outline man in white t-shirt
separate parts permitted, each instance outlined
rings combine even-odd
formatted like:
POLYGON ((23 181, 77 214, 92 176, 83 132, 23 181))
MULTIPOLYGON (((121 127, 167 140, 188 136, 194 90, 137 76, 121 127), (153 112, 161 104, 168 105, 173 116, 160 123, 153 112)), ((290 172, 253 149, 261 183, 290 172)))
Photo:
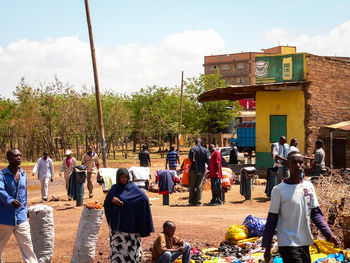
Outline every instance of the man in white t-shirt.
POLYGON ((310 226, 310 218, 315 224, 327 240, 337 245, 341 242, 334 236, 327 223, 320 209, 313 185, 309 182, 303 180, 300 176, 304 167, 304 156, 299 152, 291 152, 287 158, 287 165, 290 171, 290 177, 284 179, 282 183, 273 188, 271 196, 271 201, 267 221, 264 232, 262 246, 266 248, 264 255, 265 261, 269 262, 271 255, 271 245, 273 236, 277 226, 277 236, 279 251, 284 263, 311 263, 309 251, 309 245, 313 244, 313 239, 310 226))

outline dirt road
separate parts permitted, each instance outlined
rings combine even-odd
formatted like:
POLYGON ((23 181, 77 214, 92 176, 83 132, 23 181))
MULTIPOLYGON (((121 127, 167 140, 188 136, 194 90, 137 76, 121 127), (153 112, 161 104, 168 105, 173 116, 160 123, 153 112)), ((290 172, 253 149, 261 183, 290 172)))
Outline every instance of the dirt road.
MULTIPOLYGON (((244 198, 239 193, 239 186, 235 185, 226 195, 226 201, 225 205, 217 207, 212 207, 203 205, 198 207, 192 207, 188 206, 188 192, 176 193, 170 196, 170 206, 163 206, 161 196, 156 193, 147 193, 152 203, 151 207, 155 229, 155 232, 149 237, 142 239, 143 251, 143 262, 150 262, 150 251, 154 239, 161 230, 163 222, 167 220, 171 220, 175 222, 177 226, 176 234, 192 244, 193 247, 201 248, 218 246, 223 239, 227 228, 232 224, 241 224, 246 216, 250 214, 260 217, 266 217, 269 203, 264 192, 264 186, 253 186, 252 201, 244 202, 244 198)), ((68 201, 65 193, 64 182, 63 178, 60 178, 57 173, 55 177, 54 182, 49 185, 49 196, 55 195, 59 197, 61 201, 53 201, 45 203, 54 209, 55 231, 55 248, 52 262, 59 262, 66 263, 70 261, 72 255, 76 232, 82 211, 82 207, 75 207, 75 201, 68 201)), ((95 262, 109 262, 109 231, 105 218, 100 230, 97 246, 95 262)), ((32 166, 22 167, 26 170, 28 177, 28 206, 38 203, 40 200, 40 188, 39 181, 31 175, 32 166)), ((13 234, 5 249, 3 257, 4 262, 21 262, 21 256, 13 234)), ((88 198, 86 186, 84 202, 97 201, 103 203, 104 197, 101 187, 96 182, 95 186, 94 197, 91 199, 88 198)), ((158 169, 164 169, 164 160, 152 160, 152 174, 158 169)), ((133 161, 121 163, 111 163, 108 167, 130 167, 134 165, 133 161)), ((211 191, 204 191, 203 196, 202 203, 208 203, 211 198, 211 191)), ((58 171, 59 167, 55 165, 55 171, 58 171)))

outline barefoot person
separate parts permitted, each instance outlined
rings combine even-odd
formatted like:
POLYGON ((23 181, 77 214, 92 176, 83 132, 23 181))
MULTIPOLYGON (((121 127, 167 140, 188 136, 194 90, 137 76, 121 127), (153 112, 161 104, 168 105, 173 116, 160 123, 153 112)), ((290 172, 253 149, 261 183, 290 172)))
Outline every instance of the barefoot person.
POLYGON ((170 221, 166 221, 163 225, 163 231, 154 242, 152 253, 152 263, 170 263, 176 260, 178 257, 182 255, 182 263, 190 263, 190 255, 191 247, 189 243, 184 243, 184 241, 178 237, 174 236, 176 229, 176 224, 170 221))
POLYGON ((309 249, 309 245, 313 244, 313 239, 310 224, 310 219, 314 222, 326 239, 338 246, 340 241, 334 236, 327 223, 320 209, 314 187, 310 182, 302 180, 301 176, 304 166, 304 156, 299 152, 289 152, 287 159, 287 165, 290 171, 290 177, 284 179, 282 183, 273 188, 271 196, 271 201, 266 225, 263 236, 262 246, 266 248, 264 256, 266 262, 270 262, 271 254, 271 247, 272 239, 277 226, 277 237, 280 253, 284 263, 311 263, 309 249))
POLYGON ((30 231, 30 226, 27 220, 27 177, 25 171, 19 167, 21 163, 21 152, 18 150, 9 150, 6 155, 9 163, 8 167, 0 171, 0 262, 3 262, 1 257, 4 249, 12 233, 13 233, 16 239, 22 255, 23 262, 28 263, 36 263, 37 260, 33 250, 30 231))

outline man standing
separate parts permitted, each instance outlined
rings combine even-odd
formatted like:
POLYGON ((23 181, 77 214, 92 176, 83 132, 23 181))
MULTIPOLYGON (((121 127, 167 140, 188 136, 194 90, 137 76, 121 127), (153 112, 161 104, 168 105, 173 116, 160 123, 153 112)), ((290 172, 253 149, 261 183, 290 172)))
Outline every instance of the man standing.
POLYGON ((173 145, 172 147, 171 145, 170 150, 167 154, 166 158, 166 162, 165 169, 167 169, 169 163, 169 170, 176 170, 177 168, 177 164, 180 164, 179 155, 177 151, 176 152, 173 145))
POLYGON ((215 147, 212 143, 209 147, 209 150, 211 154, 209 169, 209 177, 211 181, 212 199, 208 205, 222 205, 224 202, 224 193, 221 187, 221 192, 219 194, 218 189, 215 189, 215 185, 218 180, 219 180, 221 186, 221 182, 220 180, 222 177, 221 155, 219 151, 215 150, 215 147))
POLYGON ((238 164, 238 149, 236 145, 236 143, 232 143, 232 147, 230 153, 229 163, 232 164, 238 164))
POLYGON ((284 178, 289 177, 287 165, 286 167, 287 156, 289 152, 289 147, 287 143, 285 142, 287 141, 285 136, 281 136, 279 140, 279 142, 274 143, 272 146, 272 155, 274 162, 274 167, 278 167, 277 174, 277 184, 281 183, 281 182, 284 178))
POLYGON ((189 156, 192 163, 190 170, 189 182, 190 186, 189 203, 191 205, 197 205, 195 206, 201 205, 203 179, 205 172, 205 165, 209 158, 209 154, 208 150, 201 146, 201 139, 196 139, 195 143, 196 145, 190 149, 189 156))
POLYGON ((313 168, 311 176, 318 176, 321 174, 325 174, 325 153, 322 147, 323 147, 323 141, 319 139, 317 140, 316 141, 316 148, 314 154, 314 158, 312 168, 313 168))
POLYGON ((30 226, 27 220, 27 177, 25 171, 19 167, 21 163, 21 152, 18 150, 9 150, 6 156, 9 163, 8 167, 0 171, 0 248, 0 261, 3 262, 1 257, 4 249, 12 233, 14 234, 21 252, 24 263, 36 263, 37 259, 33 251, 32 240, 31 242, 30 226))
POLYGON ((311 182, 305 181, 300 177, 304 167, 304 156, 299 152, 291 152, 288 156, 287 161, 287 165, 290 171, 290 177, 284 179, 282 183, 273 188, 271 196, 271 201, 266 225, 263 236, 262 246, 266 248, 264 255, 265 262, 270 262, 271 254, 271 245, 273 236, 277 225, 277 238, 279 247, 279 251, 284 263, 311 263, 309 251, 309 245, 313 244, 313 239, 310 224, 310 218, 320 230, 327 240, 339 246, 339 240, 334 236, 327 223, 320 209, 314 187, 311 182))
MULTIPOLYGON (((65 184, 65 186, 68 194, 69 187, 70 177, 73 171, 77 164, 77 160, 73 157, 71 155, 71 150, 66 150, 65 154, 66 156, 66 157, 63 161, 59 172, 59 176, 62 177, 62 173, 64 174, 65 184)), ((69 201, 73 198, 72 197, 68 195, 68 199, 69 201)))
POLYGON ((41 184, 41 188, 42 202, 47 201, 48 197, 48 186, 50 178, 52 183, 53 182, 54 172, 53 163, 51 158, 49 158, 47 150, 43 153, 43 157, 40 158, 36 164, 33 170, 33 177, 37 172, 38 174, 38 179, 40 180, 41 184))
POLYGON ((150 154, 148 150, 147 151, 147 147, 148 146, 144 145, 143 144, 142 149, 139 153, 140 166, 143 167, 151 167, 151 163, 150 154))
POLYGON ((98 155, 94 152, 93 151, 93 147, 94 146, 90 145, 88 147, 88 152, 85 153, 82 158, 82 164, 86 165, 87 167, 87 186, 89 193, 89 198, 92 198, 93 196, 93 179, 96 178, 97 170, 99 169, 99 165, 100 161, 98 155))

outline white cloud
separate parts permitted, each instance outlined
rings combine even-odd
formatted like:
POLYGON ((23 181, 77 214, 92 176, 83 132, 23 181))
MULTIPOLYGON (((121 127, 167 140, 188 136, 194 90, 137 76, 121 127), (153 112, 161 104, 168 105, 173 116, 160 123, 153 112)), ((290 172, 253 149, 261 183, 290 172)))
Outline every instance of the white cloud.
POLYGON ((341 56, 350 56, 350 20, 345 22, 344 22, 327 33, 329 34, 321 35, 310 36, 306 34, 299 34, 293 31, 286 29, 279 28, 275 28, 262 35, 262 39, 269 45, 277 45, 278 43, 281 45, 287 45, 296 46, 298 52, 306 52, 318 55, 341 56))
MULTIPOLYGON (((129 93, 147 87, 147 85, 172 86, 180 84, 181 70, 185 71, 185 77, 196 76, 204 71, 202 66, 205 55, 216 53, 225 53, 225 43, 222 37, 212 30, 205 31, 186 31, 182 33, 170 35, 163 42, 158 45, 143 46, 133 43, 108 49, 96 46, 97 65, 99 73, 100 90, 113 90, 120 93, 129 93)), ((12 43, 5 48, 0 46, 0 77, 1 81, 0 90, 2 96, 9 97, 23 76, 30 82, 52 82, 55 75, 63 82, 68 82, 78 88, 85 84, 89 87, 94 85, 89 43, 80 40, 73 36, 54 39, 49 38, 42 41, 30 41, 24 38, 12 43)))

